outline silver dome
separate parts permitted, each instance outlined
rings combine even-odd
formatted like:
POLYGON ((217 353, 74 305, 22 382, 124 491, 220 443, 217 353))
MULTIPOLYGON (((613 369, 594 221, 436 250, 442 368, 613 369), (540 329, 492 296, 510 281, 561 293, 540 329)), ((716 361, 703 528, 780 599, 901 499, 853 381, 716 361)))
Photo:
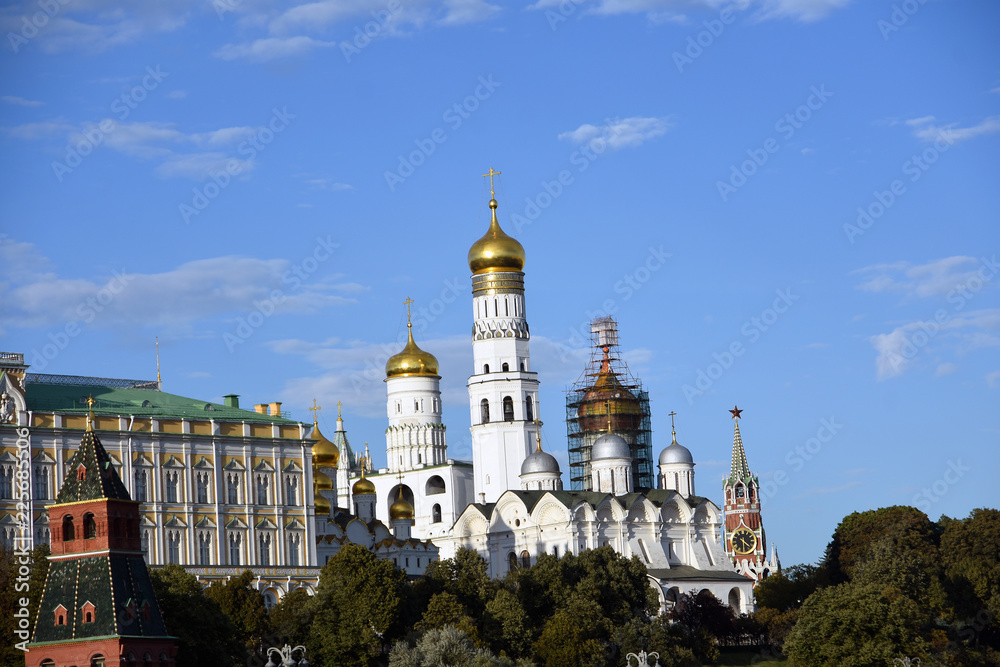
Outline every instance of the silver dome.
POLYGON ((596 440, 593 446, 591 454, 591 461, 607 459, 632 459, 630 447, 624 438, 613 433, 606 433, 596 440))
POLYGON ((659 457, 659 465, 674 464, 694 464, 693 458, 691 452, 685 447, 679 444, 675 440, 667 448, 663 449, 659 457))
POLYGON ((560 474, 560 469, 557 460, 551 455, 541 450, 537 450, 531 454, 523 461, 520 474, 523 475, 535 473, 549 473, 560 474))

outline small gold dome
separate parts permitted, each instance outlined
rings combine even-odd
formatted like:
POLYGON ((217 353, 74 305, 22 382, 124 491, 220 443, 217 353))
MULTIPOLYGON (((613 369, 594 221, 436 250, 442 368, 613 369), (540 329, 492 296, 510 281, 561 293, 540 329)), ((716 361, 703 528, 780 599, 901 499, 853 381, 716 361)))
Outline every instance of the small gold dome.
POLYGON ((376 492, 375 486, 371 481, 364 477, 364 473, 362 471, 362 477, 352 486, 352 495, 374 495, 376 492))
POLYGON ((408 342, 402 351, 390 357, 386 364, 385 371, 387 378, 410 375, 431 376, 438 376, 438 361, 433 355, 422 350, 415 344, 412 333, 412 326, 408 324, 408 342))
POLYGON ((404 519, 412 520, 414 517, 414 508, 400 495, 398 499, 390 506, 389 513, 391 520, 404 519))
POLYGON ((317 493, 316 492, 314 499, 315 512, 317 516, 329 515, 331 508, 330 502, 324 497, 317 493))
POLYGON ((319 429, 317 422, 314 422, 314 428, 310 438, 316 441, 312 446, 313 460, 314 468, 336 468, 339 461, 339 450, 334 444, 323 436, 319 429))
POLYGON ((471 271, 475 274, 491 272, 522 271, 525 264, 525 253, 522 245, 515 239, 507 235, 501 228, 497 220, 496 209, 498 204, 495 199, 491 199, 489 205, 492 210, 492 217, 489 229, 485 235, 473 244, 468 253, 468 263, 471 271))
POLYGON ((314 470, 313 476, 314 482, 314 487, 317 491, 322 490, 332 490, 334 486, 331 478, 318 470, 314 470))

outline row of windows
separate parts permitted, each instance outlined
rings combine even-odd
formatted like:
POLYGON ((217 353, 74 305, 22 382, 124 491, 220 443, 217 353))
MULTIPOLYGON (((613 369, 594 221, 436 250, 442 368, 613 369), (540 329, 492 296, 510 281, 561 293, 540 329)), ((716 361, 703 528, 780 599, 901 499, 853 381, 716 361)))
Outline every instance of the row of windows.
MULTIPOLYGON (((521 317, 523 313, 520 308, 519 298, 511 299, 505 296, 503 299, 503 305, 504 317, 521 317)), ((489 304, 488 299, 484 299, 479 302, 482 306, 480 317, 489 317, 489 304)), ((500 307, 499 298, 494 297, 494 312, 493 316, 497 317, 501 317, 500 312, 500 307)), ((480 310, 477 305, 477 311, 480 310)))
MULTIPOLYGON (((503 421, 510 422, 514 422, 514 413, 513 400, 511 396, 505 396, 502 400, 503 421)), ((481 414, 481 423, 485 424, 490 422, 490 404, 488 399, 484 398, 480 402, 481 414)), ((530 395, 525 397, 525 421, 534 421, 534 413, 532 397, 530 395)))
MULTIPOLYGON (((423 398, 413 398, 413 413, 420 414, 425 413, 425 403, 423 398)), ((441 413, 441 408, 440 399, 434 397, 431 402, 432 409, 432 413, 441 413)), ((402 400, 396 400, 395 405, 395 414, 402 414, 403 410, 403 404, 402 400)))
MULTIPOLYGON (((272 532, 262 532, 258 534, 254 564, 261 566, 278 565, 274 558, 272 532)), ((166 536, 166 563, 171 564, 182 564, 183 543, 184 533, 179 530, 168 530, 166 536)), ((238 532, 229 532, 226 542, 228 556, 227 565, 243 565, 244 534, 238 532)), ((301 535, 297 532, 286 535, 285 556, 283 566, 298 567, 301 563, 301 535)), ((204 566, 213 565, 212 534, 206 531, 198 531, 196 564, 204 566)), ((141 541, 144 556, 149 557, 152 535, 150 530, 144 530, 141 541)))
MULTIPOLYGON (((254 476, 254 504, 267 505, 278 500, 272 490, 270 474, 259 474, 254 476)), ((215 477, 213 473, 205 471, 196 473, 194 490, 196 503, 210 503, 215 477)), ((179 471, 168 470, 164 473, 163 496, 164 502, 173 503, 182 502, 179 471)), ((228 504, 241 504, 242 492, 242 473, 227 473, 225 477, 225 499, 228 504)), ((150 500, 148 477, 146 469, 139 469, 134 472, 134 499, 141 502, 146 502, 150 500)), ((292 506, 299 505, 299 475, 285 475, 284 504, 292 506)))
MULTIPOLYGON (((32 498, 38 500, 45 500, 50 498, 50 482, 51 474, 48 465, 36 465, 33 470, 32 498)), ((0 499, 13 499, 15 466, 12 464, 0 466, 0 499)))
MULTIPOLYGON (((510 367, 508 362, 503 362, 501 365, 501 372, 510 372, 510 367)), ((483 364, 483 374, 490 374, 490 364, 483 364)), ((524 361, 520 361, 520 371, 523 372, 526 370, 524 361)))

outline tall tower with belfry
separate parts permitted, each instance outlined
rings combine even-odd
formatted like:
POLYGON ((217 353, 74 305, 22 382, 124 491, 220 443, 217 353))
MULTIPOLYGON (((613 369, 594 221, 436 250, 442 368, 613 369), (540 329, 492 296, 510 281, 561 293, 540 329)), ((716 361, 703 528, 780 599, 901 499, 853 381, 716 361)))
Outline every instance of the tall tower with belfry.
POLYGON ((734 421, 734 438, 732 454, 731 473, 724 481, 725 515, 723 545, 737 572, 758 582, 781 569, 773 546, 770 559, 766 559, 766 537, 762 522, 758 477, 750 472, 739 427, 742 410, 735 406, 730 412, 734 421))
POLYGON ((485 175, 490 178, 490 198, 491 221, 485 234, 473 244, 468 253, 468 264, 472 273, 474 370, 468 381, 474 470, 474 499, 481 503, 495 502, 505 490, 520 488, 521 463, 535 450, 537 425, 539 381, 530 364, 528 323, 526 317, 524 278, 525 253, 521 244, 502 230, 498 221, 493 178, 501 173, 492 169, 485 175))

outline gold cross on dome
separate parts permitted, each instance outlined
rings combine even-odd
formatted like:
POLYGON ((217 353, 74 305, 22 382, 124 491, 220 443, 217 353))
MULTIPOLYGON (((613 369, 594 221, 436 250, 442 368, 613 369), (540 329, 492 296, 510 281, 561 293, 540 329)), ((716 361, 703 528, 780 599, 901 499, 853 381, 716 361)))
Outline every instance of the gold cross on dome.
POLYGON ((675 426, 674 419, 677 413, 673 411, 668 415, 671 416, 672 427, 672 430, 675 430, 675 426))
POLYGON ((342 407, 342 402, 338 400, 337 404, 338 410, 338 419, 342 419, 341 409, 342 407))
POLYGON ((415 302, 408 296, 404 303, 407 308, 408 326, 410 326, 411 318, 410 305, 415 302))
POLYGON ((494 197, 494 184, 493 177, 502 173, 498 171, 496 171, 491 167, 488 173, 483 175, 483 177, 490 176, 491 197, 494 197))
POLYGON ((89 395, 85 402, 89 405, 87 406, 92 409, 93 406, 96 402, 94 398, 93 400, 92 395, 90 397, 89 395))
POLYGON ((318 415, 318 411, 322 409, 320 405, 319 407, 315 398, 313 400, 313 407, 309 407, 308 410, 312 412, 314 417, 314 422, 317 421, 318 415))

